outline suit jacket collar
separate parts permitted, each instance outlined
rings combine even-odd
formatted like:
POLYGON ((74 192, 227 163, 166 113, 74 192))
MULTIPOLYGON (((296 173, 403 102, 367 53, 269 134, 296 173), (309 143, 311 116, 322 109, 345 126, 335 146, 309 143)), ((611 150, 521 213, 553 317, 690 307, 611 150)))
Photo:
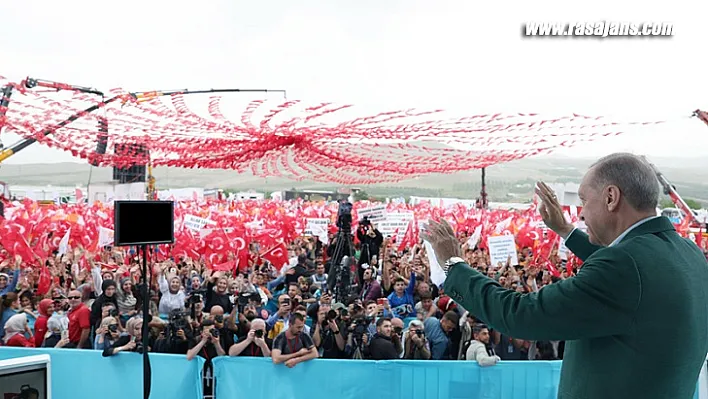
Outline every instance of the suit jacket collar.
POLYGON ((676 230, 674 226, 668 218, 662 216, 660 217, 654 218, 645 222, 633 229, 622 239, 620 243, 634 237, 646 234, 652 234, 674 230, 676 230))

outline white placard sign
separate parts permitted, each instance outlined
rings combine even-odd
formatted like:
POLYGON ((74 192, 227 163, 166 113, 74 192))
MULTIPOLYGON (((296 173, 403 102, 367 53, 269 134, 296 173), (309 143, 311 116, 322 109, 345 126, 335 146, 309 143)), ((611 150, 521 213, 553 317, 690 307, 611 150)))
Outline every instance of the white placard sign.
POLYGON ((379 231, 384 237, 396 235, 396 242, 400 242, 404 237, 410 221, 413 221, 415 217, 412 212, 405 212, 403 213, 388 213, 385 220, 376 223, 376 226, 379 231))
POLYGON ((193 215, 189 214, 184 217, 183 227, 189 229, 193 231, 198 232, 203 228, 208 225, 212 226, 216 226, 216 222, 203 218, 193 215))
POLYGON ((395 221, 385 220, 377 223, 377 228, 384 238, 387 237, 396 237, 396 242, 400 243, 400 240, 402 240, 407 230, 409 223, 408 221, 401 221, 397 220, 395 221))
POLYGON ((374 206, 357 210, 357 214, 358 220, 362 220, 364 217, 368 217, 369 221, 373 222, 377 222, 382 221, 386 219, 386 206, 384 205, 374 206))
POLYGON ((330 219, 326 218, 306 218, 307 224, 303 235, 308 236, 315 236, 314 231, 321 231, 322 225, 326 232, 330 223, 330 219))
POLYGON ((490 261, 491 265, 495 267, 501 262, 502 264, 506 264, 508 257, 511 256, 511 265, 518 265, 518 258, 516 248, 515 237, 512 235, 502 235, 498 236, 488 237, 488 242, 490 261))
POLYGON ((400 212, 396 213, 387 213, 386 218, 387 221, 403 221, 407 222, 413 220, 414 220, 415 216, 413 212, 400 212))

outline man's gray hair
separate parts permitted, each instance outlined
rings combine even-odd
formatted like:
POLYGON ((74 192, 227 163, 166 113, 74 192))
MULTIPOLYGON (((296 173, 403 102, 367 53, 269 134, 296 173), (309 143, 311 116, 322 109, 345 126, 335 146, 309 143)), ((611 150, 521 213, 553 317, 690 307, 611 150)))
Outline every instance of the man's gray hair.
POLYGON ((617 186, 630 206, 638 211, 654 211, 658 205, 660 192, 659 185, 655 172, 645 159, 630 153, 614 153, 600 159, 591 166, 593 173, 591 183, 600 190, 611 184, 617 186))

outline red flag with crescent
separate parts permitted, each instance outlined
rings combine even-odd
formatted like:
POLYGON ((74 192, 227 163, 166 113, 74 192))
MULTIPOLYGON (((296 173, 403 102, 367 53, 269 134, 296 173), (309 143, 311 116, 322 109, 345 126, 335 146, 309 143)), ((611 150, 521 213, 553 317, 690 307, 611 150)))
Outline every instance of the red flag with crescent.
POLYGON ((281 243, 264 252, 261 256, 271 262, 278 269, 282 268, 286 264, 290 261, 287 256, 287 249, 283 243, 281 243))

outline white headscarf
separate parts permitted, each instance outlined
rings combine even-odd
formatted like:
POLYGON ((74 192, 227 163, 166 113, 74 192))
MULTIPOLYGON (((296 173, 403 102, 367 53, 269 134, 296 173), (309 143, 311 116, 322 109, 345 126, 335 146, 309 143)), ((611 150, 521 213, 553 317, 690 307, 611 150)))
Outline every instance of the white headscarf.
POLYGON ((55 312, 47 321, 47 331, 44 338, 49 338, 52 334, 56 333, 60 333, 64 330, 61 319, 55 312))
POLYGON ((13 316, 9 318, 5 324, 5 335, 3 339, 6 344, 9 340, 9 339, 16 335, 24 332, 27 322, 27 318, 24 313, 20 313, 13 316))

